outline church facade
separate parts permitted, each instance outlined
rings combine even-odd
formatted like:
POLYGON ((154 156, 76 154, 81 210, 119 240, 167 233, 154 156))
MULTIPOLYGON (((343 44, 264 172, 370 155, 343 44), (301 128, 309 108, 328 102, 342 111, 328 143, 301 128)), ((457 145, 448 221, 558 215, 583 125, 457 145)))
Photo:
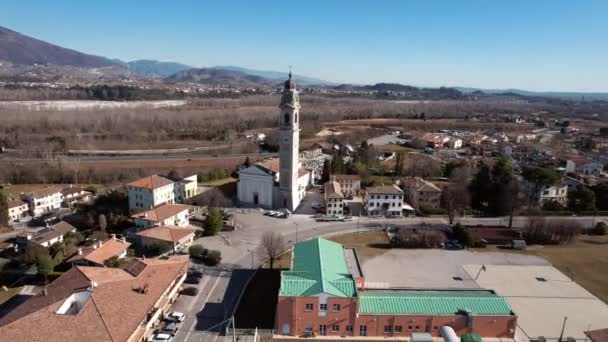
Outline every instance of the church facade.
POLYGON ((312 182, 313 178, 312 171, 304 169, 299 161, 299 132, 300 108, 298 92, 290 71, 289 78, 285 83, 279 107, 279 158, 252 165, 239 171, 239 179, 237 188, 239 204, 243 205, 275 209, 284 208, 293 211, 298 207, 305 194, 305 190, 312 182))

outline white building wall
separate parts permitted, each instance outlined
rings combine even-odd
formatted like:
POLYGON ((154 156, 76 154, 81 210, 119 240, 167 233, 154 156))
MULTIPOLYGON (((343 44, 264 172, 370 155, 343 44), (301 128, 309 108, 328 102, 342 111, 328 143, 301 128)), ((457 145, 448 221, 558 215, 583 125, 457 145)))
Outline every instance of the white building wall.
POLYGON ((175 203, 175 199, 174 184, 170 184, 151 190, 151 189, 136 187, 128 187, 128 192, 129 208, 131 212, 135 212, 147 210, 164 203, 175 203))
POLYGON ((61 204, 63 201, 63 196, 61 192, 57 192, 46 196, 38 197, 32 197, 27 194, 22 194, 21 199, 28 203, 28 207, 33 217, 38 217, 46 213, 52 212, 54 210, 61 208, 61 204))
POLYGON ((366 197, 366 208, 369 216, 383 215, 396 216, 402 216, 403 194, 368 194, 366 197))
POLYGON ((274 177, 267 175, 261 175, 239 174, 238 193, 238 198, 239 202, 255 205, 254 200, 255 195, 257 194, 258 201, 257 206, 268 208, 273 208, 274 206, 273 197, 274 177))

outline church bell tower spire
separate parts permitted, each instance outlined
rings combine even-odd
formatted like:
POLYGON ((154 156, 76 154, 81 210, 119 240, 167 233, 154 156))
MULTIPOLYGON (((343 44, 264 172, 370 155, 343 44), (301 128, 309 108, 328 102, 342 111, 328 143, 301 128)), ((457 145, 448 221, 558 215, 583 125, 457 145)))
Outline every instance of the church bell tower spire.
POLYGON ((289 78, 285 81, 280 104, 279 130, 280 140, 279 162, 280 166, 279 181, 279 189, 281 196, 279 206, 293 211, 299 204, 301 200, 300 192, 298 187, 299 153, 299 108, 300 110, 299 98, 292 72, 290 66, 289 78))

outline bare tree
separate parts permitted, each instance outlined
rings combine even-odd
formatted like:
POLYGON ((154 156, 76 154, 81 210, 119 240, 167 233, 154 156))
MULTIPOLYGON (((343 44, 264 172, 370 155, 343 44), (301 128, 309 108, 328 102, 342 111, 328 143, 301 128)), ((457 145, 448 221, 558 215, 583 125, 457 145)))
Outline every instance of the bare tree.
POLYGON ((273 269, 275 261, 277 261, 286 248, 286 244, 284 239, 282 235, 276 232, 267 232, 263 234, 263 235, 259 246, 257 252, 260 259, 269 264, 270 268, 273 269))

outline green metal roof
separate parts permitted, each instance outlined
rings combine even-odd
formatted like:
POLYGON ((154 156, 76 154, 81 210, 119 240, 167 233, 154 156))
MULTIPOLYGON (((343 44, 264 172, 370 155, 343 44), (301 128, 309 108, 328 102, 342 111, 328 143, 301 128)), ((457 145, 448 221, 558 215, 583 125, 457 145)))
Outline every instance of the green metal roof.
POLYGON ((468 333, 461 336, 461 342, 483 342, 483 340, 481 336, 477 334, 472 333, 468 333))
POLYGON ((356 295, 356 286, 354 280, 349 272, 345 258, 342 245, 328 240, 318 238, 300 242, 295 245, 292 257, 292 270, 281 272, 281 285, 279 293, 280 296, 312 296, 321 293, 326 293, 333 296, 342 297, 352 297, 356 295))
POLYGON ((442 290, 369 290, 359 292, 360 313, 365 314, 425 315, 451 315, 463 312, 469 312, 474 315, 511 315, 511 307, 505 299, 490 291, 442 290))

